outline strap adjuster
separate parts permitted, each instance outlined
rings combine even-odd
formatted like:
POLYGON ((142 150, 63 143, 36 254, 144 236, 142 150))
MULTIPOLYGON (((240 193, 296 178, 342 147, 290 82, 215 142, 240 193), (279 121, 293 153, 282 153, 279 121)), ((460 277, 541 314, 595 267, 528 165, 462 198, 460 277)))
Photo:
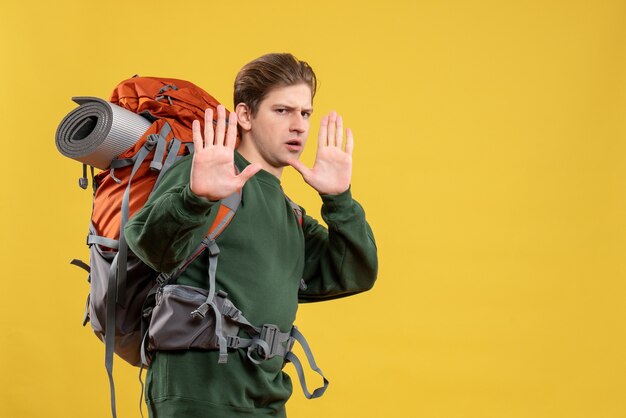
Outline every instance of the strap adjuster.
POLYGON ((220 254, 220 252, 219 247, 214 239, 211 239, 207 237, 206 237, 202 240, 202 244, 208 249, 210 256, 216 256, 220 254))
POLYGON ((205 302, 196 309, 190 314, 193 319, 198 320, 205 318, 210 308, 209 304, 205 302))
POLYGON ((160 286, 162 286, 168 282, 170 280, 171 276, 168 274, 162 272, 157 276, 156 281, 156 283, 160 286))
POLYGON ((240 339, 238 336, 234 335, 227 335, 226 338, 227 343, 227 347, 232 348, 234 349, 239 348, 240 343, 240 339))
MULTIPOLYGON (((278 348, 279 342, 277 335, 280 331, 276 325, 268 324, 264 324, 261 330, 259 338, 260 339, 266 342, 269 348, 269 353, 265 353, 265 356, 269 358, 273 357, 276 353, 278 348)), ((261 346, 257 348, 262 349, 261 346)))

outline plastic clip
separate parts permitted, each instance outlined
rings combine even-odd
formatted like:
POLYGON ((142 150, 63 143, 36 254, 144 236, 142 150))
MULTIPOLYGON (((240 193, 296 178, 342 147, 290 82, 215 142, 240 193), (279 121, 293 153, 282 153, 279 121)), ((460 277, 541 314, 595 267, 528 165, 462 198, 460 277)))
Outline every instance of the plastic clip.
POLYGON ((162 272, 162 273, 159 274, 156 279, 156 283, 160 286, 162 286, 168 282, 170 280, 171 276, 168 274, 162 272))
POLYGON ((215 240, 210 240, 206 238, 203 241, 203 243, 207 248, 209 252, 210 256, 216 256, 220 254, 219 246, 217 244, 215 240))
MULTIPOLYGON (((259 339, 260 339, 266 342, 269 348, 269 353, 263 353, 259 352, 259 356, 260 355, 266 358, 270 358, 274 356, 277 350, 279 342, 276 336, 279 331, 278 327, 274 325, 270 324, 264 324, 260 333, 259 339)), ((263 351, 263 348, 259 346, 258 349, 263 351)))
POLYGON ((196 310, 192 311, 191 314, 192 318, 197 320, 205 318, 206 315, 209 309, 209 305, 206 303, 201 304, 196 310))
POLYGON ((226 338, 228 348, 232 348, 234 349, 239 348, 240 340, 241 339, 237 336, 228 335, 226 338))

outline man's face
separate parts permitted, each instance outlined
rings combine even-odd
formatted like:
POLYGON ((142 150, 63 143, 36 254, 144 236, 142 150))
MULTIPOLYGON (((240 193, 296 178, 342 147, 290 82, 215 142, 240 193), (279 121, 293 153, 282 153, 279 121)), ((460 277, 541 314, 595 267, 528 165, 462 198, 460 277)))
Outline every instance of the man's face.
POLYGON ((290 86, 273 88, 260 103, 256 113, 250 120, 251 128, 245 141, 249 141, 246 148, 254 153, 257 160, 263 164, 267 171, 276 173, 277 168, 279 175, 284 166, 288 165, 287 159, 297 159, 303 151, 310 128, 310 116, 312 112, 312 104, 311 89, 305 84, 298 84, 290 86))

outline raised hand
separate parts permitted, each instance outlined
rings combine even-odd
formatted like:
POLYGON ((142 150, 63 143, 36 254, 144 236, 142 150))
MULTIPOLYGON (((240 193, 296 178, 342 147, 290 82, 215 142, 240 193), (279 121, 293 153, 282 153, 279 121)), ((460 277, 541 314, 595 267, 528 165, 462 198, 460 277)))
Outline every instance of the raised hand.
POLYGON ((313 168, 310 169, 296 159, 291 159, 287 162, 301 173, 305 182, 321 194, 338 194, 347 190, 350 185, 352 169, 353 136, 350 129, 346 129, 345 151, 343 141, 343 118, 332 111, 329 115, 323 117, 320 124, 317 153, 313 168))
POLYGON ((210 108, 205 110, 205 118, 204 139, 201 133, 201 128, 198 120, 194 120, 192 127, 194 150, 190 179, 190 187, 192 192, 197 195, 214 201, 222 199, 241 189, 247 181, 261 169, 260 163, 249 164, 239 175, 235 174, 234 161, 234 150, 236 141, 237 125, 237 116, 235 112, 230 112, 228 128, 226 133, 226 119, 224 106, 220 105, 216 108, 218 116, 215 131, 213 129, 213 112, 210 108))

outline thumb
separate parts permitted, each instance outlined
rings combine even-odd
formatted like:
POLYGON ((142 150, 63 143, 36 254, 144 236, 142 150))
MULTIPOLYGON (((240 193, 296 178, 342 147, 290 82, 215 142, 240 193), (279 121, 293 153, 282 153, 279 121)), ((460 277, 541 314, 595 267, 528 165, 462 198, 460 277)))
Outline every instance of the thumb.
POLYGON ((296 159, 290 159, 286 162, 290 165, 295 169, 304 177, 305 177, 310 173, 310 169, 303 163, 296 159))
POLYGON ((241 179, 242 183, 242 186, 246 182, 258 172, 262 169, 261 165, 257 163, 252 163, 247 166, 237 177, 241 179))

